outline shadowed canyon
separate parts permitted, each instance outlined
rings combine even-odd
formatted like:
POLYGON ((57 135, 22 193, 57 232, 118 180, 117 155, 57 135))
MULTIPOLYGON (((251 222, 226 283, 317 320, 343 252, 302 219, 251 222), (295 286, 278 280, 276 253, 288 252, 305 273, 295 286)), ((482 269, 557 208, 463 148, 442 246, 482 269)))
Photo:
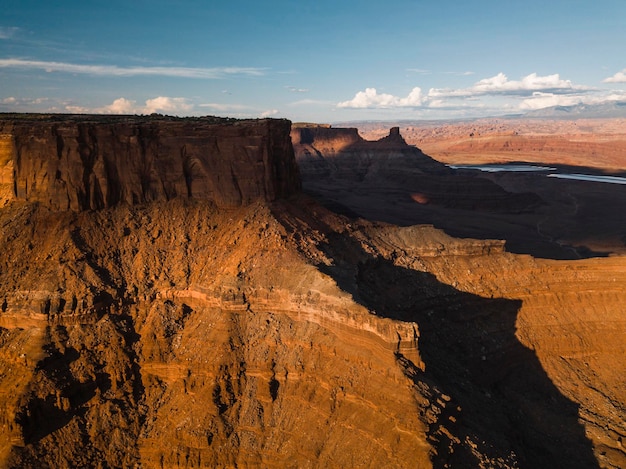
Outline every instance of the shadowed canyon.
MULTIPOLYGON (((625 186, 554 178, 530 172, 489 173, 445 166, 514 161, 431 158, 395 127, 365 141, 356 129, 292 123, 275 119, 251 120, 117 116, 3 115, 0 124, 0 467, 173 467, 626 468, 626 329, 625 186)), ((570 172, 578 171, 580 160, 542 161, 570 172)), ((592 167, 619 175, 619 167, 592 167)))

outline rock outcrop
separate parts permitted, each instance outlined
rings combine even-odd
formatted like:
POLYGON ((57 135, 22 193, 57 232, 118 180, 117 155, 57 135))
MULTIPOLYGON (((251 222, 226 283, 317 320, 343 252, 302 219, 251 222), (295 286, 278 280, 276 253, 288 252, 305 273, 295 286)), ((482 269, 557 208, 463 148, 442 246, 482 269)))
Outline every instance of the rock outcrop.
POLYGON ((404 170, 419 173, 448 173, 446 166, 423 154, 419 149, 407 145, 399 132, 399 127, 392 128, 388 136, 376 141, 367 141, 360 136, 356 128, 335 128, 327 126, 302 126, 294 125, 290 133, 304 182, 308 181, 331 178, 335 180, 343 179, 356 182, 361 182, 371 179, 379 179, 396 176, 404 170))
MULTIPOLYGON (((292 131, 296 156, 301 168, 304 190, 317 198, 327 206, 347 214, 401 225, 432 224, 454 236, 505 239, 509 251, 559 259, 587 257, 596 253, 626 253, 623 235, 626 231, 626 220, 618 215, 626 202, 626 192, 616 185, 578 181, 556 180, 541 172, 497 173, 452 169, 424 155, 419 149, 405 144, 397 129, 389 136, 371 142, 360 139, 355 129, 309 128, 299 129, 296 125, 292 131), (346 134, 352 137, 347 144, 346 134)), ((450 132, 468 132, 481 127, 467 123, 449 127, 450 132)), ((598 173, 588 168, 562 167, 563 172, 598 173)), ((586 160, 591 167, 596 156, 589 155, 586 160)), ((543 136, 544 140, 557 141, 557 137, 543 136)), ((569 125, 557 128, 564 131, 573 126, 569 125)), ((464 136, 467 141, 480 138, 464 136)), ((534 162, 544 154, 536 153, 534 162)), ((554 155, 545 154, 546 159, 554 155)), ((528 126, 535 128, 532 121, 528 126)))
POLYGON ((331 262, 315 244, 324 244, 336 228, 309 227, 310 211, 325 212, 310 201, 303 211, 292 214, 277 206, 275 215, 262 203, 222 211, 202 200, 191 199, 78 213, 53 211, 16 201, 1 209, 0 312, 0 467, 134 467, 333 466, 403 466, 409 460, 429 466, 429 447, 418 412, 405 412, 414 406, 415 393, 395 357, 399 353, 421 367, 417 346, 419 331, 416 324, 377 316, 355 301, 315 265, 331 262), (33 229, 25 236, 20 235, 26 225, 33 229))
POLYGON ((74 210, 99 209, 118 205, 170 200, 179 197, 211 200, 221 207, 237 207, 258 200, 270 201, 299 191, 300 182, 289 137, 290 122, 285 120, 237 121, 213 118, 195 118, 177 119, 154 116, 106 118, 94 116, 23 116, 16 118, 9 115, 0 120, 0 204, 12 197, 42 204, 54 210, 74 210))
POLYGON ((407 144, 400 134, 398 127, 392 128, 387 136, 375 141, 363 140, 355 128, 334 128, 326 126, 315 127, 310 125, 301 127, 294 125, 291 134, 297 161, 300 168, 304 187, 310 192, 319 194, 340 189, 353 192, 374 191, 403 191, 417 202, 423 204, 433 204, 450 208, 504 212, 523 212, 542 203, 535 194, 514 194, 489 181, 456 172, 425 154, 418 148, 407 144))
POLYGON ((456 236, 497 238, 506 237, 509 247, 525 253, 524 245, 538 245, 542 251, 553 247, 533 228, 521 234, 518 231, 519 219, 538 212, 545 203, 539 195, 527 189, 511 191, 475 172, 456 171, 424 154, 419 148, 407 144, 395 126, 387 136, 375 141, 363 140, 355 129, 294 125, 291 132, 296 158, 300 167, 304 191, 314 196, 328 207, 347 215, 404 225, 432 224, 456 236))
MULTIPOLYGON (((190 192, 139 191, 136 198, 99 206, 108 197, 82 198, 74 211, 34 196, 40 193, 28 183, 33 198, 15 197, 0 207, 0 467, 40 467, 417 467, 524 468, 528 467, 609 468, 626 467, 625 345, 626 262, 620 256, 563 262, 507 253, 503 241, 453 238, 430 226, 401 227, 338 216, 303 194, 281 199, 298 188, 268 176, 269 187, 288 187, 262 192, 258 183, 236 183, 253 196, 231 198, 226 188, 217 201, 214 187, 231 187, 222 178, 246 181, 245 173, 224 151, 225 164, 216 163, 212 192, 190 192)), ((226 125, 243 142, 276 125, 285 131, 281 120, 209 124, 226 125)), ((400 134, 394 131, 379 147, 404 149, 400 134)), ((36 178, 21 172, 28 181, 47 181, 44 170, 35 165, 36 178)), ((171 120, 173 127, 199 122, 200 131, 210 125, 200 120, 171 120)), ((164 133, 175 142, 167 124, 156 123, 158 142, 164 133)), ((95 163, 81 189, 94 187, 95 163)), ((344 134, 348 145, 360 145, 350 130, 344 134)), ((164 181, 169 172, 160 168, 152 180, 164 181)), ((95 137, 101 135, 98 125, 85 123, 95 137)), ((23 163, 11 156, 4 168, 23 163)), ((129 129, 144 129, 131 119, 129 129)), ((284 155, 281 142, 275 156, 284 155)))

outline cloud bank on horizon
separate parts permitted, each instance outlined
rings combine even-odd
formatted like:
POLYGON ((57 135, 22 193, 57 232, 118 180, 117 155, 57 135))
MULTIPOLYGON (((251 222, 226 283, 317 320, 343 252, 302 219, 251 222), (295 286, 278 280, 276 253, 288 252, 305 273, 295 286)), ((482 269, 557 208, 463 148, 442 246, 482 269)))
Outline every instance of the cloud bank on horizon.
MULTIPOLYGON (((425 93, 420 86, 414 86, 405 97, 379 91, 372 86, 357 92, 352 99, 336 102, 330 101, 302 100, 291 102, 291 106, 330 104, 336 109, 371 110, 376 109, 383 110, 406 109, 421 110, 479 111, 478 114, 535 110, 553 106, 567 106, 581 104, 600 104, 608 102, 626 102, 626 90, 605 89, 573 83, 557 74, 541 76, 536 73, 529 74, 517 80, 512 80, 501 72, 494 76, 478 80, 472 86, 461 88, 431 88, 425 93)), ((138 114, 167 113, 175 115, 198 115, 206 111, 236 115, 240 117, 263 117, 278 116, 284 113, 277 109, 258 109, 253 106, 239 103, 201 103, 189 97, 156 96, 145 100, 144 104, 139 105, 136 100, 120 97, 105 105, 92 107, 66 102, 53 105, 54 98, 40 97, 31 100, 10 96, 0 99, 0 105, 8 109, 27 109, 48 103, 48 110, 56 112, 116 114, 138 114)), ((230 76, 261 77, 275 73, 267 68, 251 67, 213 67, 209 68, 193 67, 143 66, 122 67, 114 65, 82 64, 9 58, 0 60, 0 69, 38 70, 47 74, 53 73, 113 77, 168 77, 205 80, 222 80, 230 76)), ((601 81, 608 84, 626 83, 626 68, 601 81)), ((308 93, 309 89, 283 85, 291 93, 308 93)), ((1 37, 11 37, 14 32, 11 28, 0 29, 1 37)), ((473 71, 455 74, 461 76, 471 76, 473 71)), ((425 70, 417 69, 406 69, 424 74, 425 70)))
MULTIPOLYGON (((364 109, 424 108, 454 109, 464 108, 488 108, 489 104, 482 100, 483 97, 494 98, 510 98, 507 102, 498 106, 492 103, 491 106, 494 111, 498 108, 509 111, 516 110, 522 111, 539 109, 558 105, 565 106, 580 104, 599 104, 609 102, 626 102, 626 90, 602 90, 590 86, 573 84, 570 80, 563 80, 558 73, 541 77, 536 73, 532 73, 518 80, 509 80, 505 74, 501 72, 492 77, 481 79, 472 86, 465 88, 431 88, 427 93, 423 93, 421 87, 414 87, 406 97, 400 97, 385 93, 380 93, 373 87, 357 92, 352 99, 337 103, 337 108, 364 109)), ((617 83, 626 82, 626 69, 604 80, 605 83, 617 83)))
MULTIPOLYGON (((534 110, 554 106, 567 106, 581 104, 599 104, 609 102, 626 102, 626 90, 604 90, 591 86, 576 84, 555 74, 541 76, 534 72, 517 80, 512 80, 501 72, 494 76, 484 78, 465 88, 431 88, 425 93, 420 86, 414 86, 405 97, 379 91, 372 86, 357 92, 352 99, 333 103, 336 109, 370 110, 375 109, 391 110, 395 109, 470 110, 496 113, 534 110), (489 99, 500 99, 491 103, 489 99)), ((48 73, 61 73, 116 77, 155 76, 208 80, 219 80, 236 75, 258 77, 274 73, 266 68, 250 67, 216 67, 208 68, 148 66, 121 67, 113 65, 86 65, 61 62, 14 59, 0 59, 0 69, 12 69, 38 70, 48 73)), ((139 105, 136 100, 120 97, 103 106, 90 107, 69 103, 60 103, 61 108, 50 105, 52 111, 77 113, 136 114, 167 113, 175 115, 197 115, 207 111, 249 117, 269 117, 283 114, 277 109, 256 109, 252 106, 238 103, 200 103, 185 97, 156 96, 139 105)), ((21 109, 53 102, 51 98, 39 98, 28 100, 11 96, 0 99, 0 104, 6 108, 21 109)), ((604 79, 603 84, 626 83, 626 68, 604 79)), ((284 88, 291 92, 306 93, 308 89, 285 85, 284 88)), ((290 103, 295 106, 316 104, 316 100, 301 100, 290 103)), ((458 76, 470 76, 471 72, 463 72, 458 76)), ((8 32, 0 30, 4 36, 9 36, 8 32)))

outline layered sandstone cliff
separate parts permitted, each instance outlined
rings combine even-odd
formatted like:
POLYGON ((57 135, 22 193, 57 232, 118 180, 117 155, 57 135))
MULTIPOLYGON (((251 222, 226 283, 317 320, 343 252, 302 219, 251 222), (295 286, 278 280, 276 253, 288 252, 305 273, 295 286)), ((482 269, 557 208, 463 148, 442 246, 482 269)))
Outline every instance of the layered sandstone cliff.
POLYGON ((169 200, 178 197, 205 199, 224 207, 245 205, 256 200, 273 200, 298 192, 300 183, 289 137, 290 121, 280 120, 236 121, 215 118, 179 119, 160 117, 133 117, 105 118, 94 116, 21 116, 15 119, 9 116, 0 121, 0 204, 12 197, 43 204, 54 210, 74 210, 97 209, 119 205, 169 200))
POLYGON ((16 201, 0 211, 2 244, 0 288, 0 458, 4 467, 64 466, 231 467, 238 466, 359 467, 621 467, 626 459, 621 443, 626 431, 623 386, 626 326, 622 313, 626 268, 622 258, 588 260, 570 264, 507 254, 499 242, 454 239, 431 227, 397 227, 344 220, 304 198, 267 207, 260 203, 224 212, 203 201, 188 200, 79 213, 53 211, 16 201))
MULTIPOLYGON (((77 205, 89 210, 66 210, 42 199, 13 198, 0 208, 0 467, 473 467, 477 468, 596 467, 625 467, 626 414, 624 393, 626 326, 624 316, 626 265, 621 257, 565 262, 508 254, 502 241, 453 238, 430 226, 401 227, 341 217, 302 195, 278 200, 290 190, 234 199, 176 193, 174 198, 121 200, 110 206, 77 205)), ((239 136, 275 125, 276 121, 231 122, 239 136)), ((394 133, 380 147, 400 146, 399 135, 394 133)), ((227 178, 234 176, 228 154, 222 153, 227 178)), ((270 176, 264 187, 284 186, 270 176)), ((268 160, 284 154, 282 143, 268 160)), ((47 179, 21 173, 28 181, 47 179)), ((195 122, 172 120, 174 126, 195 122)))
POLYGON ((79 213, 60 213, 15 202, 1 210, 2 260, 0 266, 0 462, 3 467, 236 467, 402 466, 411 459, 428 468, 430 450, 418 412, 405 410, 414 406, 415 395, 395 357, 399 352, 420 367, 417 324, 375 316, 339 288, 334 280, 315 266, 331 262, 315 244, 324 244, 332 228, 313 227, 281 208, 275 215, 261 203, 224 211, 202 201, 176 201, 79 213), (19 235, 26 223, 33 230, 29 236, 19 235))

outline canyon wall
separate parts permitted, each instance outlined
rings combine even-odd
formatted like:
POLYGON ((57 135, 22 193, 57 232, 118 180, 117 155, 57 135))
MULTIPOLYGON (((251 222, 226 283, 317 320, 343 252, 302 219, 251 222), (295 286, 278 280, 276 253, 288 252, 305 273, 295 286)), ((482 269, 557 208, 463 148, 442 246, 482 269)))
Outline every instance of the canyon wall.
POLYGON ((456 236, 499 238, 506 236, 509 245, 523 252, 525 245, 540 245, 542 250, 547 243, 544 237, 536 233, 537 220, 529 222, 530 228, 520 235, 520 218, 539 211, 545 202, 538 194, 526 189, 510 191, 479 174, 454 170, 426 155, 417 147, 407 144, 397 126, 387 131, 388 135, 374 141, 364 140, 354 128, 338 128, 294 125, 291 132, 295 155, 300 168, 304 191, 316 198, 329 208, 344 214, 403 225, 432 224, 456 236))
MULTIPOLYGON (((286 121, 233 122, 214 119, 114 118, 95 124, 93 118, 32 121, 33 136, 15 119, 3 127, 0 182, 10 196, 0 206, 0 467, 331 467, 626 468, 626 412, 624 408, 626 265, 620 256, 564 262, 511 254, 503 241, 454 238, 431 226, 397 226, 337 215, 303 194, 280 198, 298 192, 286 121), (199 159, 185 180, 185 154, 199 159), (249 158, 248 146, 258 149, 259 159, 249 158), (49 179, 51 167, 63 177, 49 179), (65 167, 71 161, 80 177, 65 167)), ((517 226, 526 214, 454 208, 421 197, 439 177, 443 190, 478 201, 488 193, 515 197, 493 182, 457 176, 404 142, 397 129, 377 142, 365 142, 351 129, 311 128, 291 133, 297 151, 323 163, 316 177, 304 169, 305 182, 328 199, 392 218, 406 216, 415 206, 448 218, 451 225, 466 221, 481 230, 502 228, 506 216, 517 226)))
POLYGON ((76 210, 99 209, 118 205, 170 200, 177 197, 208 199, 223 207, 246 205, 256 200, 271 200, 293 194, 299 190, 300 182, 289 136, 290 122, 285 120, 262 120, 236 121, 214 118, 125 117, 105 118, 94 116, 22 116, 15 118, 8 116, 0 120, 0 205, 13 197, 33 202, 38 202, 54 210, 76 210))
POLYGON ((203 201, 180 200, 83 212, 54 212, 18 201, 0 210, 0 353, 0 467, 171 467, 363 467, 370 464, 401 468, 409 459, 429 468, 429 446, 418 412, 414 411, 415 395, 395 356, 401 354, 420 367, 417 324, 377 316, 355 302, 314 264, 331 262, 317 248, 333 230, 310 227, 302 221, 310 211, 322 211, 312 203, 293 216, 278 208, 280 218, 261 202, 223 211, 203 201))

